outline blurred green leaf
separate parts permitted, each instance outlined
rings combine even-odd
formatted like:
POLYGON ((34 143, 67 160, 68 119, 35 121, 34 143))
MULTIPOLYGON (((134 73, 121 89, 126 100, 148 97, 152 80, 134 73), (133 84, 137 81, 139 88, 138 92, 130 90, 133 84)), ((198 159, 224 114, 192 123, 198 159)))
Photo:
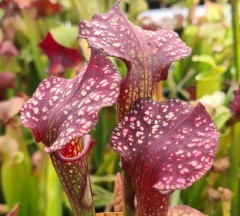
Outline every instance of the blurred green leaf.
POLYGON ((55 40, 60 44, 69 48, 70 48, 79 41, 77 40, 78 30, 78 26, 71 25, 71 23, 64 23, 66 24, 62 24, 54 28, 51 28, 50 31, 55 40), (64 35, 63 33, 64 31, 64 35))
POLYGON ((192 57, 192 61, 195 62, 200 62, 205 63, 209 65, 214 68, 216 67, 216 63, 214 58, 212 56, 208 55, 195 55, 192 57))
POLYGON ((95 14, 99 11, 99 4, 101 4, 101 1, 95 0, 71 0, 73 7, 75 7, 77 10, 79 14, 78 15, 80 18, 88 20, 91 20, 92 16, 95 14))
POLYGON ((101 175, 105 173, 109 173, 108 170, 111 166, 113 169, 112 165, 113 166, 116 161, 116 160, 118 156, 114 151, 110 151, 112 152, 109 152, 106 156, 105 160, 101 163, 98 169, 96 174, 99 175, 101 175))
MULTIPOLYGON (((102 167, 100 171, 96 171, 99 173, 106 173, 106 170, 103 170, 109 166, 105 166, 109 161, 104 159, 105 152, 108 144, 110 135, 112 130, 116 123, 116 116, 115 107, 106 107, 108 108, 104 108, 100 111, 99 120, 94 131, 92 131, 92 136, 95 141, 96 139, 96 146, 94 147, 93 158, 92 157, 93 164, 97 170, 98 170, 100 166, 102 167)), ((110 161, 110 163, 113 163, 113 161, 110 161)))
POLYGON ((97 185, 92 183, 91 185, 94 196, 94 204, 96 208, 99 207, 103 207, 107 205, 108 204, 113 202, 113 193, 112 193, 101 187, 97 185))
POLYGON ((138 14, 148 9, 148 5, 146 1, 144 0, 128 0, 129 4, 129 17, 131 20, 135 20, 138 14))
POLYGON ((4 154, 1 171, 1 177, 2 185, 4 196, 9 207, 9 208, 13 208, 15 204, 19 202, 21 207, 19 209, 18 215, 21 216, 32 215, 36 215, 36 205, 33 203, 36 202, 36 191, 34 185, 34 179, 33 179, 29 169, 30 164, 26 160, 27 155, 20 151, 19 150, 19 143, 15 139, 5 136, 7 137, 1 137, 1 153, 4 154), (11 150, 15 149, 14 151, 11 150))
POLYGON ((63 204, 63 188, 62 190, 61 184, 54 168, 49 157, 48 158, 48 173, 46 189, 47 193, 47 201, 46 212, 46 216, 61 216, 63 212, 63 208, 62 210, 63 204))
POLYGON ((215 92, 220 90, 221 82, 221 76, 215 73, 210 73, 207 72, 199 74, 195 77, 196 81, 196 94, 197 100, 205 95, 212 94, 215 92), (207 89, 206 87, 207 85, 207 89))
POLYGON ((220 106, 216 108, 215 113, 213 117, 213 119, 219 131, 220 130, 224 127, 224 126, 231 116, 231 113, 229 109, 224 106, 220 106))

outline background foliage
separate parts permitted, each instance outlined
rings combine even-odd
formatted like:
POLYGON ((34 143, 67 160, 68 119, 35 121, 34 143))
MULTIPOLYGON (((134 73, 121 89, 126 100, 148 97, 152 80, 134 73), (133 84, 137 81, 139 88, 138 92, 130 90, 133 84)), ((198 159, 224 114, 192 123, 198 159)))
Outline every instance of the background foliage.
MULTIPOLYGON (((36 143, 30 131, 22 126, 19 120, 19 111, 24 101, 31 96, 41 80, 48 76, 47 72, 50 63, 47 56, 39 46, 49 31, 58 43, 65 47, 77 49, 81 56, 81 61, 66 70, 61 76, 68 78, 72 77, 89 57, 89 52, 85 40, 77 40, 78 25, 81 18, 89 20, 94 14, 106 12, 116 1, 110 0, 64 0, 52 2, 45 0, 32 1, 14 0, 0 1, 0 137, 1 183, 0 192, 0 215, 6 215, 16 204, 20 202, 19 215, 50 216, 72 215, 70 207, 47 155, 43 150, 43 145, 36 143)), ((240 179, 240 134, 239 115, 230 110, 230 104, 234 96, 234 90, 238 89, 240 73, 240 59, 239 36, 238 1, 233 1, 234 7, 231 11, 231 4, 223 0, 214 3, 206 0, 203 13, 199 8, 199 2, 192 0, 172 1, 174 0, 156 1, 130 0, 122 3, 122 9, 134 23, 146 29, 155 30, 162 28, 171 28, 178 32, 185 43, 192 48, 192 53, 189 58, 173 64, 169 72, 169 79, 157 87, 162 98, 176 97, 195 103, 200 100, 208 110, 221 133, 221 139, 216 159, 212 169, 200 181, 190 188, 181 192, 177 191, 173 194, 171 205, 187 204, 209 215, 225 216, 229 215, 236 216, 240 213, 239 197, 240 191, 239 183, 240 179), (155 19, 148 13, 139 17, 138 15, 153 5, 168 7, 168 11, 163 18, 155 19), (185 15, 184 11, 176 13, 176 7, 183 7, 189 10, 185 15)), ((101 110, 99 123, 92 132, 92 138, 96 143, 88 157, 96 211, 108 211, 112 209, 114 200, 113 189, 115 176, 119 170, 119 159, 109 146, 108 141, 112 128, 116 125, 115 106, 101 110)), ((112 59, 124 77, 126 69, 122 62, 112 59)))

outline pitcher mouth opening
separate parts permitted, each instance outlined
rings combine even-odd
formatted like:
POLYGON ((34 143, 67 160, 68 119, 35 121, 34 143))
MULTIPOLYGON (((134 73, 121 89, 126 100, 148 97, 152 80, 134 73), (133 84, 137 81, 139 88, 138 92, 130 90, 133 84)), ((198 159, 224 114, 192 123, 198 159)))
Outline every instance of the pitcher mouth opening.
POLYGON ((80 138, 75 138, 70 140, 65 147, 61 149, 56 151, 56 155, 62 160, 68 162, 75 161, 85 157, 90 148, 91 144, 91 139, 90 135, 87 134, 80 138))

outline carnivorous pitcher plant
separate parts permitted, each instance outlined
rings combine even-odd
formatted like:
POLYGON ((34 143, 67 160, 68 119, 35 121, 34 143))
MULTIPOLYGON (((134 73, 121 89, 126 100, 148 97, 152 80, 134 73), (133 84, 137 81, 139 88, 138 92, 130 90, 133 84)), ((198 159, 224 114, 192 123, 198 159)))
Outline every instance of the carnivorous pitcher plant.
POLYGON ((49 154, 76 216, 95 215, 86 159, 86 155, 90 147, 90 138, 88 134, 97 123, 99 110, 103 107, 112 106, 116 101, 118 124, 111 134, 110 144, 114 151, 120 155, 124 188, 124 216, 136 215, 141 216, 164 216, 168 214, 170 196, 174 191, 187 188, 204 175, 211 167, 217 148, 219 134, 211 118, 201 103, 194 107, 179 99, 171 99, 164 101, 153 101, 153 96, 156 91, 156 85, 162 80, 166 80, 171 62, 187 57, 190 53, 190 49, 181 40, 175 32, 168 30, 162 30, 154 32, 141 29, 129 22, 120 9, 120 2, 116 3, 108 13, 94 16, 91 22, 81 21, 79 27, 79 37, 87 39, 91 50, 91 59, 73 79, 69 80, 57 77, 51 77, 42 81, 33 95, 24 105, 21 112, 21 119, 23 124, 32 130, 37 142, 41 142, 45 145, 45 149, 49 154), (108 57, 113 56, 120 59, 127 65, 127 76, 120 80, 120 74, 108 57), (134 207, 135 196, 137 203, 134 207))

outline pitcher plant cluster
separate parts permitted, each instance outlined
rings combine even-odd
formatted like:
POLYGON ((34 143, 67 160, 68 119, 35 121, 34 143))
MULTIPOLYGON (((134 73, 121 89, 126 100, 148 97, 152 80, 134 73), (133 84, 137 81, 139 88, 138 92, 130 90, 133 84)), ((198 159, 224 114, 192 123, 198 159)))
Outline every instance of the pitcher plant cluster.
MULTIPOLYGON (((52 75, 41 82, 33 95, 23 106, 21 113, 21 123, 31 129, 37 142, 45 144, 45 151, 49 153, 53 164, 69 200, 75 216, 95 215, 86 156, 91 146, 90 131, 97 125, 99 111, 104 107, 116 105, 116 112, 118 123, 113 131, 109 142, 114 151, 120 156, 124 191, 124 215, 157 216, 174 215, 174 208, 169 211, 169 205, 170 195, 176 190, 181 190, 190 186, 204 175, 211 167, 217 150, 219 134, 210 116, 201 104, 194 106, 179 99, 171 99, 163 101, 158 101, 153 99, 157 83, 168 78, 168 70, 172 62, 190 56, 190 48, 186 46, 175 32, 168 30, 148 31, 134 25, 125 17, 120 8, 120 1, 111 8, 108 13, 94 16, 90 22, 82 20, 79 25, 79 38, 85 38, 88 42, 91 53, 90 59, 74 77, 68 80, 55 74, 61 74, 71 63, 75 64, 80 57, 75 53, 71 62, 55 67, 58 59, 51 57, 51 65, 47 71, 52 75), (108 57, 114 57, 124 62, 127 69, 127 75, 122 78, 118 70, 108 57)), ((70 53, 62 48, 58 50, 63 57, 71 61, 70 53)), ((50 57, 51 51, 44 42, 40 45, 50 57)), ((185 206, 175 208, 176 212, 186 209, 190 212, 196 211, 185 206)), ((51 34, 46 38, 51 41, 51 34)))

